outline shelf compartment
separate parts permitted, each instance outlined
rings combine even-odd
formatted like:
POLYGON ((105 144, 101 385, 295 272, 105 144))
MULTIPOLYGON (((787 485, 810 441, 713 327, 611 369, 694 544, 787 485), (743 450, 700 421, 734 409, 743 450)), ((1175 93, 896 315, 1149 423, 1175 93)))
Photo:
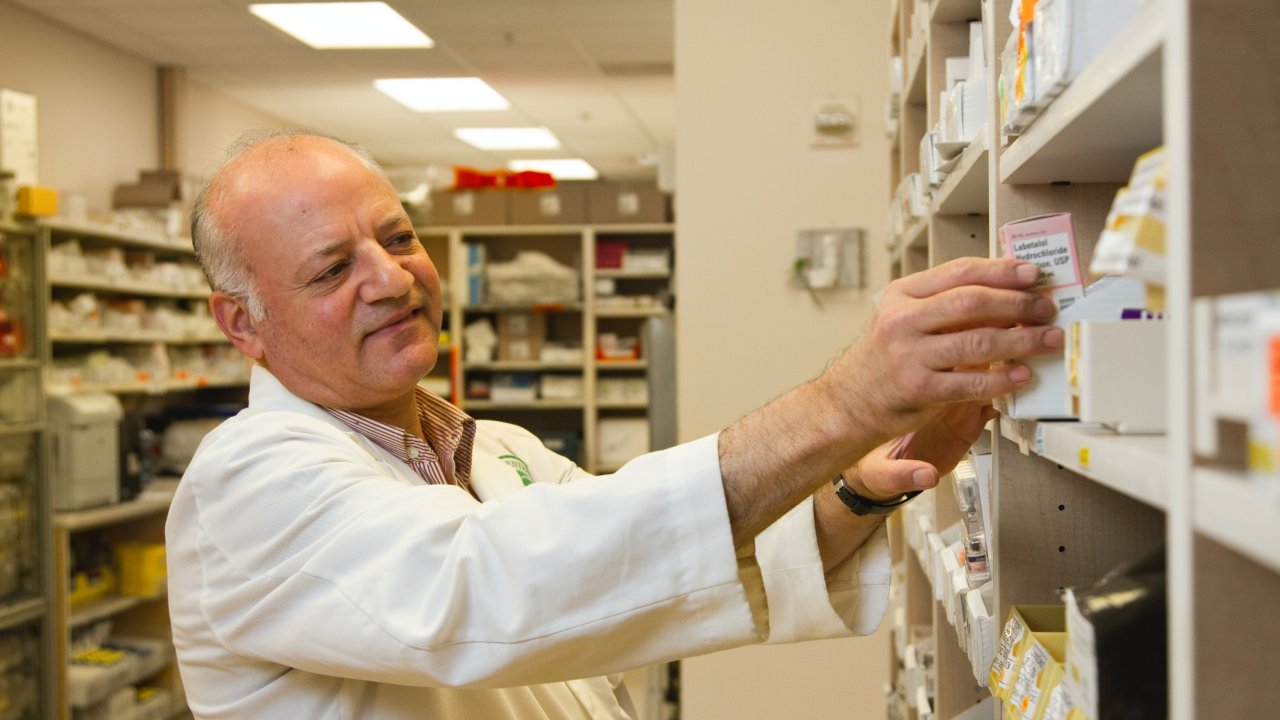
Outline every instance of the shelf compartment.
POLYGON ((28 598, 5 604, 0 604, 0 631, 7 630, 43 617, 47 610, 46 601, 40 598, 28 598))
POLYGON ((596 406, 599 410, 647 410, 649 406, 648 400, 630 401, 622 401, 614 400, 610 401, 602 400, 598 400, 596 406))
POLYGON ((1055 182, 1126 182, 1132 171, 1136 157, 1162 144, 1162 53, 1166 32, 1166 12, 1163 3, 1150 3, 1094 60, 1005 151, 1000 160, 1000 181, 1009 184, 1039 184, 1055 182))
POLYGON ((1194 528, 1203 535, 1265 566, 1274 572, 1280 572, 1280 502, 1266 494, 1243 474, 1209 466, 1195 469, 1193 480, 1194 528))
POLYGON ((139 497, 129 501, 102 507, 76 511, 54 513, 54 526, 60 530, 75 532, 102 527, 159 513, 166 512, 170 505, 179 480, 175 478, 156 478, 139 497))
POLYGON ((582 312, 584 305, 580 302, 572 303, 538 303, 519 305, 473 304, 466 305, 462 308, 464 312, 469 314, 480 313, 509 312, 536 312, 557 313, 582 312))
POLYGON ((926 105, 926 78, 927 72, 926 59, 928 55, 928 47, 923 45, 917 56, 907 58, 905 71, 907 75, 904 79, 904 86, 906 90, 904 97, 905 104, 909 105, 922 106, 926 105))
POLYGON ((142 331, 134 333, 104 331, 100 332, 71 334, 51 333, 50 342, 61 344, 141 343, 190 344, 225 344, 231 342, 221 334, 214 336, 183 336, 166 333, 142 331))
POLYGON ((1039 422, 1001 418, 1000 428, 1003 436, 1018 445, 1023 452, 1036 454, 1082 476, 1154 508, 1163 510, 1167 507, 1169 492, 1167 485, 1168 466, 1166 437, 1162 435, 1121 435, 1097 424, 1073 422, 1039 422))
POLYGON ((530 402, 497 402, 486 400, 476 400, 464 399, 463 404, 463 411, 503 410, 548 410, 571 409, 582 409, 586 403, 582 399, 570 400, 537 400, 530 402))
POLYGON ((982 0, 935 0, 931 14, 931 23, 948 23, 981 20, 983 16, 982 9, 982 0))
POLYGON ((989 151, 987 142, 988 126, 983 126, 973 141, 963 152, 956 166, 946 177, 934 196, 933 209, 934 214, 986 214, 989 210, 989 151))
POLYGON ((35 433, 44 430, 45 426, 43 422, 31 421, 23 421, 25 422, 8 423, 0 422, 0 436, 10 436, 35 433))
POLYGON ((922 218, 915 221, 912 225, 908 227, 904 234, 903 244, 905 249, 918 249, 927 248, 928 240, 928 227, 929 223, 927 218, 922 218))
POLYGON ((595 278, 622 279, 666 279, 670 278, 671 274, 670 270, 635 270, 615 268, 595 268, 594 272, 595 278))
POLYGON ((465 372, 482 371, 506 372, 519 371, 530 371, 534 372, 563 370, 576 371, 582 371, 585 366, 584 362, 509 361, 491 361, 489 362, 471 362, 466 365, 465 372))
POLYGON ((202 389, 231 388, 247 387, 250 380, 246 377, 242 379, 192 380, 172 380, 161 382, 85 383, 71 387, 52 386, 46 389, 50 395, 98 392, 120 394, 163 395, 168 393, 202 389))
POLYGON ((68 239, 72 237, 94 239, 131 247, 171 252, 194 257, 195 251, 190 238, 172 238, 167 236, 118 228, 110 225, 87 222, 76 222, 59 218, 55 218, 39 223, 55 234, 68 239))
POLYGON ((37 369, 43 367, 44 362, 37 358, 20 357, 14 358, 0 358, 0 372, 19 370, 37 369))
POLYGON ((664 308, 598 308, 595 313, 597 318, 642 318, 664 316, 668 315, 669 311, 664 308))
POLYGON ((597 372, 620 371, 642 371, 647 369, 648 365, 647 360, 596 360, 596 366, 597 372))
POLYGON ((129 596, 111 596, 94 601, 73 609, 68 620, 68 627, 74 629, 117 615, 133 608, 145 602, 153 601, 160 598, 133 597, 129 596))
POLYGON ((186 299, 206 299, 212 294, 208 289, 168 290, 140 281, 105 280, 99 277, 89 276, 62 275, 49 277, 49 285, 56 287, 100 291, 118 294, 126 294, 149 298, 186 299))

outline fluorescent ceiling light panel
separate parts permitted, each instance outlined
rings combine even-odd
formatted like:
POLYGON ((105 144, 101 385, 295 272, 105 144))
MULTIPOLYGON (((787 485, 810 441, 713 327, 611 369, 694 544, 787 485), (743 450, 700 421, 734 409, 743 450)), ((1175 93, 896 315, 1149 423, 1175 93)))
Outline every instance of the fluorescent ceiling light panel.
POLYGON ((522 171, 529 170, 550 173, 556 180, 594 180, 600 178, 597 170, 584 160, 578 159, 554 159, 552 160, 514 160, 508 163, 508 169, 515 171, 522 171))
POLYGON ((310 46, 319 49, 393 48, 430 48, 435 45, 430 38, 384 2, 342 2, 318 3, 286 3, 252 4, 248 8, 253 14, 310 46))
POLYGON ((547 128, 462 128, 454 130, 454 135, 459 139, 475 147, 486 150, 517 150, 540 149, 556 149, 561 146, 558 140, 547 128))
POLYGON ((506 110, 510 104, 480 78, 406 78, 401 79, 379 79, 374 81, 375 87, 412 110, 420 112, 469 111, 482 110, 506 110))

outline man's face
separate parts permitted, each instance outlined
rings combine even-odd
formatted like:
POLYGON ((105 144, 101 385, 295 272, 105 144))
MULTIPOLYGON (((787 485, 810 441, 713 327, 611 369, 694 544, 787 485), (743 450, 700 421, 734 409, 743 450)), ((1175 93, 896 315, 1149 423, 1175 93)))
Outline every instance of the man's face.
POLYGON ((228 193, 214 210, 233 227, 266 310, 264 318, 250 321, 253 329, 242 349, 264 365, 291 391, 315 403, 339 409, 368 412, 402 399, 435 363, 442 316, 440 281, 437 273, 390 184, 341 144, 318 138, 291 138, 286 147, 255 148, 239 161, 244 164, 228 183, 228 193))

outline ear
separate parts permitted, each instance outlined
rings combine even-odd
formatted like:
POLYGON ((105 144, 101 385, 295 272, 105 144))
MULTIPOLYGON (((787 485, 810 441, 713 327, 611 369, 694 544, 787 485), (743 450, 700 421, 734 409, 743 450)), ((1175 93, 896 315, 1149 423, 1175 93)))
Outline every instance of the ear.
POLYGON ((213 317, 223 333, 243 354, 256 361, 261 361, 265 354, 257 332, 256 322, 241 299, 220 291, 216 291, 209 297, 209 305, 213 317))

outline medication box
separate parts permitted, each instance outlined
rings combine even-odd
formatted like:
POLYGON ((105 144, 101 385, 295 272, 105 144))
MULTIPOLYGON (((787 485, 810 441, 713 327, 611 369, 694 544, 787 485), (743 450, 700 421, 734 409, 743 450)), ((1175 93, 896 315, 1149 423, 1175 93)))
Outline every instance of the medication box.
MULTIPOLYGON (((1076 415, 1069 399, 1067 365, 1064 354, 1055 356, 1041 356, 1024 361, 1034 371, 1031 381, 1018 391, 998 399, 997 405, 1003 414, 1016 419, 1075 419, 1076 415)), ((1119 276, 1108 276, 1094 283, 1080 300, 1060 312, 1054 322, 1068 334, 1071 323, 1088 320, 1119 320, 1126 309, 1141 308, 1145 298, 1144 283, 1134 278, 1119 276)), ((1152 363, 1163 363, 1163 355, 1149 358, 1152 363)))

